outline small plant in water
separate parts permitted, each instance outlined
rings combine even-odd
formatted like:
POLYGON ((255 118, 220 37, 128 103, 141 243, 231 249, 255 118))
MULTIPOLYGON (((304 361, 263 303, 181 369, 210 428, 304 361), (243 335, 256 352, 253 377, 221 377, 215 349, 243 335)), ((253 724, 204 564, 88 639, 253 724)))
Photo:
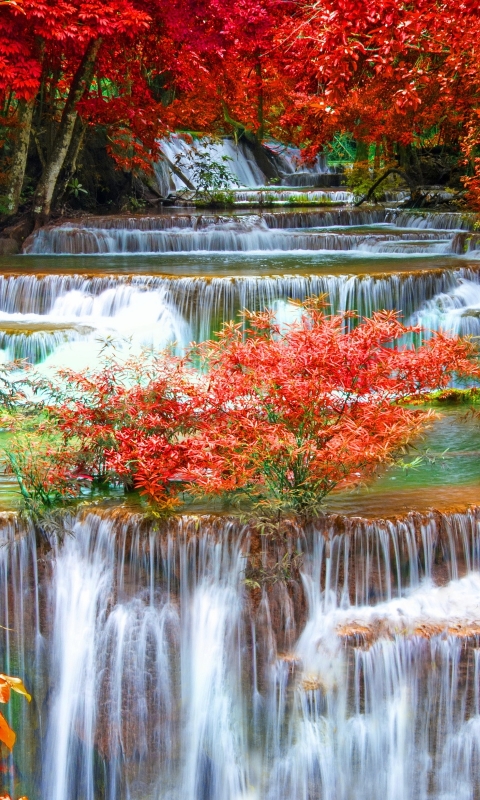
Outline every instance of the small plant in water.
POLYGON ((207 148, 197 148, 191 147, 188 152, 178 155, 176 159, 176 164, 179 168, 188 173, 195 188, 195 198, 206 203, 219 203, 221 198, 221 203, 226 204, 233 202, 232 186, 238 186, 239 182, 228 167, 228 163, 232 161, 231 157, 224 155, 220 156, 219 160, 215 160, 207 148))
POLYGON ((196 199, 196 205, 200 207, 205 206, 214 206, 225 207, 234 205, 235 201, 235 196, 232 190, 220 191, 212 192, 208 200, 200 199, 196 199))

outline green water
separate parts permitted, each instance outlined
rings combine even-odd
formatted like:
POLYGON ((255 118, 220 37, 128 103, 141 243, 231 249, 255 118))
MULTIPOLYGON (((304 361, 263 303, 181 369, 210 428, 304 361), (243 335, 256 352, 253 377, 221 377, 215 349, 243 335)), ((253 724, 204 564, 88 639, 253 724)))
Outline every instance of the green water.
POLYGON ((397 254, 390 255, 353 251, 317 251, 308 253, 281 252, 246 253, 229 253, 152 254, 53 256, 42 255, 12 256, 0 258, 0 274, 33 274, 152 275, 205 277, 244 276, 260 276, 290 274, 358 274, 362 275, 397 272, 402 273, 421 270, 453 269, 463 266, 480 267, 479 262, 455 255, 397 254))
POLYGON ((377 477, 353 490, 339 492, 330 497, 327 503, 328 508, 337 512, 366 515, 390 515, 402 514, 412 509, 424 511, 433 508, 442 510, 480 503, 480 418, 476 418, 466 405, 438 412, 438 417, 425 433, 401 459, 402 465, 393 466, 381 471, 377 477), (411 468, 407 466, 420 456, 422 462, 411 468))
MULTIPOLYGON (((480 418, 475 418, 467 404, 440 411, 434 422, 406 453, 401 458, 401 464, 380 470, 377 475, 368 481, 352 489, 336 491, 326 501, 325 510, 350 515, 373 516, 388 516, 401 515, 411 510, 426 511, 430 509, 447 510, 480 504, 480 418), (419 458, 420 462, 411 468, 407 465, 419 458)), ((12 510, 18 507, 21 498, 14 477, 1 474, 0 479, 0 511, 12 510)), ((125 498, 116 490, 106 495, 96 495, 97 500, 103 499, 137 505, 141 500, 135 496, 125 498)), ((226 511, 225 506, 218 504, 211 506, 197 503, 185 506, 187 510, 216 511, 226 511)), ((8 433, 2 432, 0 436, 0 449, 4 448, 8 441, 8 433)), ((91 497, 87 491, 82 499, 87 500, 91 497)))

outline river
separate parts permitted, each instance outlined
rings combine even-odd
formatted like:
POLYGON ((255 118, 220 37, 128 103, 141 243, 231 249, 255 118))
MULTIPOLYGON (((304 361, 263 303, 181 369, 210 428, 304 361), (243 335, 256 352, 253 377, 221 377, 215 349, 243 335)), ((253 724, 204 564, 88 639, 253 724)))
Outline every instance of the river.
MULTIPOLYGON (((332 496, 324 517, 304 530, 292 525, 285 539, 268 541, 216 508, 193 508, 163 529, 121 500, 85 506, 63 524, 62 532, 41 542, 16 513, 12 482, 0 483, 0 563, 2 664, 7 673, 21 675, 34 697, 31 706, 16 697, 8 709, 19 738, 4 778, 12 794, 28 793, 30 800, 395 800, 472 800, 480 796, 480 511, 480 427, 462 408, 446 410, 419 445, 427 455, 416 471, 400 466, 383 471, 371 484, 332 496)), ((25 357, 46 375, 59 366, 87 367, 97 363, 106 342, 124 354, 175 342, 179 352, 192 340, 204 340, 242 309, 273 308, 281 324, 294 319, 299 307, 290 301, 325 292, 332 311, 355 310, 366 316, 380 308, 398 309, 407 322, 480 336, 480 263, 470 216, 332 205, 321 208, 236 209, 217 213, 179 208, 148 216, 90 217, 48 226, 31 237, 20 254, 0 261, 0 355, 3 361, 25 357)))

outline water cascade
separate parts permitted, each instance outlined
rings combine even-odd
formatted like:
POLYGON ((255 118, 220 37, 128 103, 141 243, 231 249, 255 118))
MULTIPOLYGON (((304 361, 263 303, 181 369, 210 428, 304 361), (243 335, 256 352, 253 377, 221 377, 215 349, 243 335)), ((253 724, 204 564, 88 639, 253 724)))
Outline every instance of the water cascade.
POLYGON ((234 252, 358 251, 419 254, 426 253, 452 253, 458 250, 454 233, 463 222, 460 215, 448 214, 441 215, 443 228, 432 222, 431 226, 415 224, 424 221, 424 217, 403 213, 390 221, 385 212, 361 212, 347 214, 342 208, 337 215, 334 211, 306 213, 280 214, 276 223, 276 214, 208 214, 185 215, 169 214, 138 218, 92 218, 76 223, 68 223, 42 228, 28 239, 25 245, 25 252, 30 255, 51 254, 104 254, 234 252), (345 217, 350 219, 343 230, 337 230, 345 217), (364 223, 371 217, 378 223, 364 223), (355 219, 359 220, 351 232, 355 219))
MULTIPOLYGON (((200 139, 188 142, 180 136, 173 135, 169 139, 161 141, 161 149, 166 157, 166 161, 160 161, 156 167, 158 181, 161 190, 165 183, 165 162, 168 170, 171 186, 174 190, 181 191, 187 188, 178 174, 168 168, 170 164, 176 165, 178 158, 185 158, 198 149, 204 152, 206 151, 212 160, 223 163, 237 181, 232 186, 254 187, 264 185, 266 181, 263 173, 256 163, 252 154, 243 142, 236 145, 233 140, 225 138, 218 142, 200 139), (223 157, 229 160, 222 162, 223 157)), ((188 179, 193 180, 188 167, 182 163, 182 171, 188 179)), ((164 196, 169 193, 163 189, 164 196)))
MULTIPOLYGON (((218 514, 183 516, 162 524, 117 500, 82 507, 50 532, 32 530, 24 517, 0 513, 0 562, 2 671, 21 676, 34 697, 31 706, 16 697, 6 708, 19 739, 3 775, 2 789, 35 800, 457 800, 480 798, 480 611, 480 511, 467 503, 478 504, 476 457, 474 420, 466 433, 457 417, 448 434, 454 451, 448 463, 434 448, 427 470, 442 480, 417 507, 421 483, 388 471, 355 495, 335 494, 324 517, 303 527, 292 523, 284 537, 260 536, 239 520, 218 514), (442 511, 403 513, 405 496, 408 508, 427 509, 430 496, 442 511), (451 476, 460 460, 465 470, 455 483, 451 476)), ((325 293, 332 312, 353 310, 368 317, 377 309, 398 309, 407 321, 480 336, 480 271, 474 221, 470 215, 408 211, 378 206, 287 207, 274 204, 327 193, 302 191, 304 179, 293 152, 275 153, 294 191, 283 189, 250 213, 246 207, 221 213, 176 209, 146 216, 89 217, 47 226, 30 237, 21 256, 6 257, 0 275, 0 344, 2 359, 26 358, 47 371, 54 366, 92 367, 106 342, 128 352, 205 339, 242 309, 273 308, 279 323, 291 322, 300 311, 291 301, 325 293)), ((263 179, 248 150, 236 149, 237 202, 249 205, 263 179)), ((163 165, 157 167, 166 192, 182 188, 163 165)), ((185 145, 173 138, 163 145, 171 163, 185 145)), ((233 142, 222 141, 217 154, 234 151, 233 142)), ((336 192, 333 201, 352 199, 336 192)))
POLYGON ((43 795, 56 800, 130 797, 217 800, 319 797, 401 800, 450 797, 454 787, 461 798, 473 798, 480 787, 477 765, 480 730, 478 690, 480 519, 477 511, 460 514, 411 515, 394 522, 328 517, 307 530, 293 530, 282 545, 260 543, 242 525, 219 518, 181 518, 161 534, 134 516, 91 514, 68 521, 65 542, 44 553, 31 533, 6 520, 1 534, 12 544, 1 549, 0 576, 4 598, 1 621, 8 629, 7 662, 21 667, 35 694, 35 706, 21 706, 25 730, 15 756, 22 765, 21 782, 33 800, 43 795), (266 574, 288 555, 291 574, 250 590, 259 556, 266 574), (41 759, 28 729, 40 732, 44 751, 41 759))
POLYGON ((53 363, 61 363, 70 357, 73 347, 91 356, 99 338, 112 337, 120 347, 126 340, 138 346, 161 347, 175 340, 181 348, 193 340, 205 340, 226 320, 234 319, 241 309, 273 308, 280 319, 286 319, 292 308, 288 300, 300 301, 311 295, 327 294, 332 312, 355 309, 362 316, 369 316, 375 309, 399 309, 406 319, 420 320, 428 327, 460 330, 473 333, 480 331, 480 320, 474 304, 480 305, 480 270, 461 266, 455 270, 427 270, 415 272, 371 275, 326 275, 236 276, 204 278, 163 276, 9 275, 0 276, 0 341, 5 360, 26 358, 33 363, 41 362, 58 350, 53 363))
MULTIPOLYGON (((191 183, 193 179, 189 165, 190 158, 197 151, 204 153, 213 161, 226 166, 234 179, 231 186, 232 190, 238 186, 252 189, 266 185, 269 181, 256 160, 254 152, 247 142, 240 140, 237 144, 233 139, 223 138, 217 141, 206 138, 194 139, 189 141, 180 135, 173 135, 161 141, 161 150, 164 156, 155 166, 158 185, 164 197, 172 191, 184 191, 187 187, 179 172, 171 168, 178 165, 180 159, 182 173, 191 183)), ((335 176, 331 175, 325 157, 319 156, 313 165, 302 164, 300 150, 271 141, 267 143, 264 150, 265 157, 269 159, 277 172, 282 185, 296 187, 328 186, 335 176)))
POLYGON ((174 340, 180 349, 193 339, 202 341, 243 308, 273 307, 281 320, 292 318, 288 299, 301 300, 310 294, 328 294, 333 311, 355 309, 364 316, 379 308, 392 308, 433 328, 444 328, 476 334, 478 326, 478 272, 474 257, 470 266, 462 266, 474 221, 467 215, 399 212, 382 208, 337 208, 222 213, 173 211, 150 216, 94 217, 40 228, 25 244, 26 256, 74 256, 129 257, 130 261, 85 261, 83 274, 62 274, 39 277, 16 274, 0 277, 0 342, 5 360, 17 357, 63 365, 76 352, 74 362, 78 367, 89 362, 88 351, 99 336, 132 343, 137 352, 141 346, 161 347, 174 340), (418 261, 418 272, 404 271, 404 260, 409 257, 418 261), (364 264, 377 262, 377 274, 365 274, 364 264), (207 259, 198 277, 198 257, 207 259), (259 256, 267 259, 258 274, 259 256), (437 269, 435 259, 446 258, 437 269), (156 274, 161 256, 161 275, 156 274), (354 263, 358 274, 350 274, 354 263))

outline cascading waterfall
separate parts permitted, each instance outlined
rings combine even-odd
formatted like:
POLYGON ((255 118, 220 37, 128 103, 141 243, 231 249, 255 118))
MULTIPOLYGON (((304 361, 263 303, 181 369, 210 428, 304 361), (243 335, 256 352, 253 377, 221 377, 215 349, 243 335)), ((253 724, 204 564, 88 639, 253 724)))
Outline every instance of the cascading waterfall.
MULTIPOLYGON (((217 162, 225 166, 237 183, 232 183, 232 188, 238 185, 246 187, 263 186, 266 182, 265 176, 257 164, 248 146, 241 142, 237 144, 231 139, 224 138, 219 141, 213 141, 209 139, 196 139, 188 142, 182 136, 173 135, 168 139, 161 140, 161 149, 167 159, 166 163, 172 188, 177 191, 184 191, 187 187, 185 183, 174 170, 168 169, 171 164, 176 165, 178 157, 184 159, 197 150, 207 153, 213 162, 217 162)), ((160 161, 156 167, 157 179, 164 195, 169 194, 165 189, 165 162, 160 161)), ((191 182, 193 179, 186 160, 185 165, 182 161, 182 172, 191 182)))
MULTIPOLYGON (((173 134, 167 139, 162 140, 160 144, 164 158, 159 160, 155 166, 158 185, 163 196, 167 196, 171 191, 184 191, 187 187, 180 174, 171 167, 178 165, 178 159, 181 159, 181 173, 192 183, 193 177, 189 168, 189 158, 199 151, 206 153, 211 160, 226 166, 234 179, 231 188, 238 186, 253 188, 263 186, 268 183, 268 179, 255 159, 254 153, 246 142, 225 138, 218 141, 206 138, 188 140, 180 135, 173 134)), ((271 160, 279 175, 282 185, 297 187, 313 187, 319 185, 328 185, 326 178, 330 173, 325 156, 319 156, 311 166, 302 163, 300 149, 270 141, 265 146, 265 156, 271 160)))
POLYGON ((21 317, 19 322, 13 322, 9 324, 7 330, 0 331, 0 350, 5 361, 25 360, 29 363, 36 364, 44 361, 61 346, 70 343, 83 341, 93 333, 93 327, 69 325, 63 326, 49 322, 44 330, 42 323, 34 323, 26 317, 21 317))
POLYGON ((27 240, 23 249, 29 255, 171 253, 226 252, 254 253, 260 251, 357 251, 420 254, 427 252, 458 253, 458 245, 455 233, 460 225, 467 224, 458 214, 440 214, 441 225, 432 220, 430 224, 417 225, 417 215, 404 213, 379 228, 364 227, 353 230, 331 230, 330 226, 361 224, 386 221, 385 212, 356 214, 341 209, 337 215, 333 212, 319 213, 267 214, 197 215, 162 215, 140 218, 91 218, 79 223, 65 223, 40 229, 27 240))
POLYGON ((46 550, 18 520, 3 520, 2 537, 11 544, 0 549, 1 624, 5 626, 5 665, 22 673, 36 700, 32 707, 22 706, 16 722, 20 744, 14 756, 22 771, 11 772, 12 791, 55 800, 145 798, 208 800, 325 798, 399 800, 457 797, 473 798, 479 790, 480 713, 478 691, 480 513, 476 510, 454 514, 411 514, 402 520, 370 522, 354 518, 327 517, 305 530, 294 529, 283 542, 256 541, 243 525, 223 518, 180 518, 161 533, 137 516, 97 512, 67 520, 65 541, 46 550), (295 553, 290 576, 251 589, 259 544, 263 575, 275 574, 275 564, 295 553))
MULTIPOLYGON (((35 800, 443 800, 474 800, 480 796, 480 613, 480 511, 411 513, 403 518, 370 520, 329 514, 303 528, 292 523, 284 537, 264 537, 229 516, 183 516, 162 524, 124 507, 98 506, 73 513, 49 535, 14 515, 0 515, 0 629, 5 673, 21 675, 34 698, 31 706, 16 697, 5 709, 19 737, 12 757, 3 761, 5 790, 35 800)), ((281 326, 299 317, 299 302, 312 295, 326 295, 331 313, 355 310, 367 317, 380 308, 398 310, 406 322, 480 336, 480 292, 479 241, 473 215, 335 205, 352 202, 354 195, 334 187, 324 161, 305 168, 294 151, 269 145, 285 186, 255 189, 266 181, 247 146, 227 140, 207 145, 215 159, 226 155, 241 187, 233 190, 237 208, 219 213, 176 208, 147 216, 93 216, 43 227, 26 240, 23 256, 12 258, 0 278, 0 353, 3 361, 24 357, 47 372, 54 366, 95 367, 108 344, 127 354, 176 342, 179 353, 193 340, 205 340, 242 309, 272 308, 281 326)), ((164 196, 185 187, 169 166, 188 146, 180 136, 162 143, 167 160, 156 164, 158 184, 164 196)), ((470 465, 454 484, 463 506, 474 496, 474 452, 467 452, 454 424, 449 440, 470 465)), ((339 492, 328 508, 364 508, 339 492)), ((379 477, 379 488, 398 478, 392 470, 379 477)), ((371 514, 375 504, 366 491, 361 495, 371 514)), ((395 489, 384 495, 395 509, 395 489)))
POLYGON ((397 226, 404 228, 453 230, 462 230, 473 231, 475 223, 475 215, 470 213, 463 214, 458 212, 421 212, 415 211, 411 212, 394 210, 386 213, 386 221, 394 221, 397 226))
POLYGON ((191 327, 174 304, 167 280, 120 281, 114 279, 56 276, 37 277, 33 276, 2 276, 0 280, 0 331, 0 344, 5 361, 23 357, 33 363, 40 363, 52 355, 54 365, 67 362, 80 368, 91 364, 93 353, 99 351, 107 340, 114 342, 117 348, 138 351, 143 347, 160 350, 172 342, 177 342, 180 351, 192 338, 191 327))
POLYGON ((362 316, 368 316, 377 309, 398 309, 406 320, 413 317, 429 328, 459 329, 476 333, 478 320, 474 306, 480 303, 480 271, 465 267, 455 270, 437 270, 367 276, 331 275, 291 275, 256 277, 214 277, 210 279, 187 277, 144 276, 22 275, 0 275, 0 343, 5 359, 26 358, 35 364, 49 358, 52 364, 60 364, 72 357, 72 348, 87 364, 91 364, 95 346, 107 337, 121 347, 162 347, 171 342, 177 342, 180 349, 193 340, 204 341, 227 320, 234 319, 240 310, 272 308, 280 321, 288 321, 294 308, 289 300, 301 301, 312 295, 327 295, 332 313, 355 309, 362 316), (468 302, 473 310, 471 316, 465 316, 468 302))
POLYGON ((439 329, 448 330, 460 335, 478 335, 480 331, 480 293, 478 285, 474 282, 467 280, 463 280, 449 292, 442 292, 432 298, 419 308, 414 315, 414 322, 430 329, 439 329))
MULTIPOLYGON (((276 163, 282 178, 282 184, 297 187, 304 187, 315 186, 320 181, 330 172, 328 165, 326 155, 318 154, 313 164, 307 165, 302 162, 301 151, 296 147, 282 145, 270 139, 266 144, 269 152, 273 154, 276 163)), ((322 182, 317 185, 324 185, 322 182)))
POLYGON ((0 343, 3 360, 26 358, 33 363, 48 362, 49 367, 69 364, 78 368, 92 364, 106 339, 135 354, 144 346, 159 348, 176 341, 179 353, 190 340, 204 340, 243 308, 258 309, 273 307, 280 321, 290 321, 294 313, 288 299, 303 300, 307 295, 328 293, 332 312, 355 309, 366 317, 375 309, 392 308, 432 329, 442 328, 476 334, 479 329, 478 270, 459 265, 475 248, 472 216, 452 213, 409 212, 376 208, 337 208, 290 211, 270 209, 255 214, 172 211, 150 216, 95 217, 42 228, 25 242, 25 252, 31 257, 55 254, 132 256, 127 265, 135 272, 135 257, 147 255, 155 272, 153 256, 162 257, 162 276, 48 276, 4 275, 0 282, 0 343), (172 271, 178 271, 178 259, 186 258, 184 273, 201 253, 222 267, 221 257, 237 258, 228 277, 208 276, 209 261, 201 278, 165 276, 172 258, 172 271), (450 269, 410 273, 394 271, 406 258, 433 259, 447 257, 450 269), (352 260, 387 260, 388 274, 368 276, 349 275, 348 262, 352 260), (275 259, 289 261, 277 271, 290 274, 252 276, 236 275, 244 263, 252 270, 261 255, 271 260, 270 273, 277 272, 275 259), (337 276, 326 273, 322 259, 334 259, 343 258, 337 276), (305 259, 302 276, 295 274, 297 257, 305 259))

